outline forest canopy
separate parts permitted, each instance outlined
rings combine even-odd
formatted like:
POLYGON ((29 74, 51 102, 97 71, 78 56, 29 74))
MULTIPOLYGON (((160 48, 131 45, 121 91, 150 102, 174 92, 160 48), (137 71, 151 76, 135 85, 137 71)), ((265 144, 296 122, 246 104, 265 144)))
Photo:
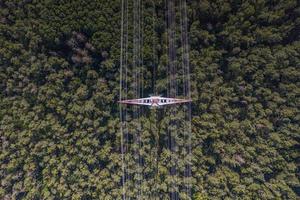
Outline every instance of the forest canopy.
MULTIPOLYGON (((0 181, 0 199, 26 199, 30 200, 47 199, 121 199, 121 165, 119 131, 120 124, 118 107, 119 89, 121 0, 85 0, 63 1, 53 0, 5 0, 0 2, 0 181)), ((198 200, 211 199, 298 199, 300 195, 299 169, 300 110, 300 2, 296 0, 188 0, 188 36, 189 36, 192 96, 192 132, 193 142, 192 175, 194 179, 192 189, 192 199, 198 200)), ((164 41, 164 1, 160 0, 154 1, 146 0, 142 3, 145 7, 144 19, 145 27, 155 21, 155 35, 145 29, 144 38, 144 48, 145 62, 152 60, 151 44, 156 40, 155 53, 158 61, 157 84, 159 88, 164 86, 164 62, 165 54, 159 41, 164 41), (148 6, 155 2, 155 10, 154 14, 148 6)), ((146 90, 151 88, 151 67, 147 67, 144 76, 146 90)), ((154 121, 152 117, 143 119, 146 127, 154 121)), ((160 190, 165 192, 165 186, 162 181, 160 190)))

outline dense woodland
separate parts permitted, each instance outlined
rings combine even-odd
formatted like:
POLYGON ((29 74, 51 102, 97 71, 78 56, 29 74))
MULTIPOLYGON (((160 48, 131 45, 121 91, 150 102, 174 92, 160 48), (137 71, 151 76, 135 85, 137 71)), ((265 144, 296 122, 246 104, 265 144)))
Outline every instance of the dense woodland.
MULTIPOLYGON (((37 200, 42 199, 121 199, 121 165, 119 131, 120 124, 117 100, 119 99, 120 35, 121 0, 115 0, 39 0, 1 0, 0 5, 0 191, 0 199, 6 200, 17 199, 37 200)), ((192 88, 193 180, 192 195, 194 200, 217 199, 298 199, 300 195, 299 168, 300 114, 300 1, 294 0, 188 0, 188 22, 192 88)), ((156 52, 158 59, 157 85, 163 85, 163 59, 165 52, 161 51, 161 42, 163 35, 164 18, 162 13, 164 1, 155 0, 156 8, 155 15, 148 8, 152 1, 145 0, 145 27, 155 17, 155 36, 145 30, 145 60, 151 60, 151 41, 157 41, 156 52)), ((145 73, 145 80, 150 80, 152 71, 149 64, 145 73)), ((155 119, 144 118, 145 127, 155 119)), ((151 90, 151 81, 145 81, 145 88, 151 90)), ((165 191, 162 183, 160 190, 165 191)))

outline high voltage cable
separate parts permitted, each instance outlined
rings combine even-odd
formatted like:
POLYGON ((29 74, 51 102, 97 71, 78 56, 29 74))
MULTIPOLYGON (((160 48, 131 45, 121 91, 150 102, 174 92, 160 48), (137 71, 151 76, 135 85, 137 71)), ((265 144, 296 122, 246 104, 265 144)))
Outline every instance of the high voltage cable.
POLYGON ((155 65, 157 64, 156 59, 156 39, 155 34, 156 36, 155 29, 155 4, 154 0, 152 0, 153 11, 152 16, 152 23, 153 39, 153 45, 152 49, 153 59, 152 64, 153 62, 153 85, 152 83, 153 90, 153 94, 156 95, 157 95, 156 86, 156 74, 157 72, 156 67, 155 65))
MULTIPOLYGON (((180 0, 180 18, 181 24, 180 22, 181 32, 182 54, 183 76, 183 81, 184 79, 183 86, 184 84, 183 90, 185 97, 187 94, 188 98, 191 98, 190 83, 190 76, 189 55, 188 43, 187 28, 187 10, 186 1, 184 0, 180 0)), ((185 141, 187 142, 186 147, 187 161, 185 161, 185 163, 187 162, 184 173, 184 177, 186 188, 186 192, 188 196, 191 196, 190 177, 191 179, 191 167, 190 169, 191 157, 191 105, 190 103, 186 106, 185 112, 188 112, 186 113, 187 121, 187 128, 184 135, 185 141), (189 178, 187 182, 186 178, 189 178)))
MULTIPOLYGON (((141 0, 138 0, 138 41, 138 61, 139 61, 137 66, 138 68, 138 98, 140 98, 141 92, 141 88, 139 87, 141 84, 141 64, 142 66, 141 59, 141 18, 141 0)), ((141 109, 142 108, 138 107, 138 111, 137 116, 138 114, 138 121, 137 119, 138 125, 138 175, 139 193, 139 197, 143 196, 142 195, 142 191, 141 186, 142 180, 141 169, 142 171, 141 160, 141 119, 140 121, 141 113, 141 109)))
MULTIPOLYGON (((128 28, 129 24, 128 7, 128 0, 126 0, 126 36, 125 55, 126 55, 125 58, 126 63, 125 68, 125 97, 127 100, 128 94, 127 96, 128 92, 128 40, 129 42, 128 33, 129 29, 128 28)), ((125 126, 126 146, 125 157, 126 159, 128 157, 127 153, 129 148, 129 137, 127 119, 128 116, 127 109, 125 109, 125 126)), ((129 179, 129 175, 127 167, 127 160, 125 159, 125 187, 124 185, 125 189, 127 188, 127 180, 129 179)), ((124 197, 126 200, 126 191, 125 192, 125 197, 124 197)))
MULTIPOLYGON (((121 132, 121 147, 122 171, 122 196, 123 200, 126 200, 125 193, 125 173, 124 154, 124 148, 123 129, 123 117, 122 107, 121 103, 119 108, 121 124, 120 130, 121 132)), ((122 94, 123 78, 122 73, 123 75, 123 44, 124 24, 123 26, 124 18, 124 0, 122 0, 121 19, 121 42, 120 65, 120 100, 122 100, 122 94)))
MULTIPOLYGON (((170 83, 169 82, 170 92, 170 96, 174 98, 176 98, 177 89, 176 72, 175 60, 176 60, 175 38, 176 31, 175 29, 176 25, 175 18, 174 1, 172 0, 168 0, 167 11, 168 9, 168 17, 167 15, 168 23, 168 37, 169 41, 168 46, 168 52, 170 83)), ((169 126, 171 127, 171 132, 170 130, 168 135, 169 139, 169 147, 171 158, 171 163, 170 174, 172 178, 172 182, 170 192, 170 197, 172 200, 176 200, 177 198, 177 183, 174 183, 174 178, 176 179, 177 174, 176 163, 175 155, 176 147, 176 143, 175 139, 176 135, 177 124, 175 124, 177 120, 171 119, 169 126)), ((170 108, 170 111, 171 115, 176 116, 176 112, 175 108, 170 108)))
MULTIPOLYGON (((183 38, 185 39, 184 46, 185 63, 186 67, 187 85, 187 95, 190 100, 191 96, 190 74, 189 55, 188 38, 187 15, 187 9, 186 0, 183 0, 183 18, 184 16, 183 23, 184 36, 183 38)), ((192 154, 191 143, 192 132, 191 127, 191 103, 189 103, 188 106, 188 142, 188 167, 187 171, 189 179, 191 178, 191 158, 192 154)), ((188 185, 188 195, 191 196, 191 180, 189 180, 188 185)))
MULTIPOLYGON (((137 31, 138 33, 137 26, 138 14, 137 11, 137 0, 134 0, 133 11, 134 18, 133 21, 133 66, 134 82, 133 89, 135 92, 135 97, 133 98, 138 98, 138 40, 137 31)), ((133 137, 133 158, 136 163, 137 159, 137 152, 138 150, 136 146, 135 145, 137 144, 138 140, 137 130, 136 130, 132 133, 134 134, 133 137)), ((137 122, 138 115, 137 110, 138 110, 137 106, 134 106, 133 109, 134 113, 133 114, 135 121, 136 124, 137 122)), ((138 174, 139 172, 138 171, 136 177, 133 173, 133 182, 135 186, 136 184, 136 179, 138 179, 138 174)), ((131 189, 134 190, 137 188, 135 187, 131 189)), ((139 188, 137 189, 138 191, 138 195, 139 195, 139 188)), ((138 170, 138 166, 137 168, 136 172, 138 170)), ((137 127, 136 127, 137 129, 139 128, 137 127)), ((136 197, 140 198, 139 197, 139 196, 136 197)))
MULTIPOLYGON (((183 82, 183 95, 186 96, 186 80, 186 72, 184 60, 184 46, 183 29, 183 23, 182 4, 182 0, 180 0, 180 20, 181 42, 182 50, 181 48, 182 60, 181 64, 182 64, 183 75, 182 80, 183 78, 182 84, 183 82)), ((185 189, 187 194, 188 190, 186 176, 187 176, 186 171, 186 169, 184 169, 183 178, 184 183, 186 188, 185 189)), ((186 142, 187 138, 187 132, 185 127, 184 129, 184 139, 186 142)), ((184 155, 184 163, 186 163, 186 155, 184 155)), ((183 107, 184 111, 187 111, 186 106, 183 107)), ((183 150, 187 151, 187 148, 185 144, 185 149, 183 150)), ((187 124, 184 124, 184 128, 186 125, 187 124)))

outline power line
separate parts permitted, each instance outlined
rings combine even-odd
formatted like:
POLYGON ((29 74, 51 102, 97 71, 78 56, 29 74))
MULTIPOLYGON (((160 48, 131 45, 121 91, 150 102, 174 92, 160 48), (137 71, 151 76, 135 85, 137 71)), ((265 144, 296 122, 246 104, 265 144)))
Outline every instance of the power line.
MULTIPOLYGON (((158 184, 159 178, 159 147, 160 137, 155 138, 155 145, 149 148, 156 150, 156 165, 151 167, 154 172, 154 176, 145 175, 144 154, 144 145, 142 137, 142 116, 144 115, 143 108, 135 106, 131 110, 127 107, 122 108, 120 103, 121 137, 122 171, 122 196, 123 200, 132 198, 142 199, 146 196, 156 197, 160 196, 158 184), (146 184, 149 178, 154 180, 154 193, 144 192, 142 184, 146 184), (124 141, 124 133, 126 137, 124 141), (131 123, 129 119, 133 120, 131 123)), ((142 75, 144 71, 144 57, 143 53, 144 41, 144 24, 143 20, 144 8, 142 0, 131 0, 132 4, 126 0, 122 0, 121 33, 120 77, 120 99, 133 95, 136 99, 144 95, 144 81, 142 75), (129 24, 132 19, 132 36, 129 42, 129 24), (129 7, 132 14, 129 20, 129 7), (126 31, 123 30, 126 25, 126 31), (131 39, 133 48, 131 48, 131 39), (127 85, 132 81, 129 87, 127 85)), ((182 188, 186 188, 185 192, 191 197, 189 176, 191 178, 190 167, 191 137, 190 138, 191 126, 191 104, 183 107, 185 115, 184 119, 181 118, 180 113, 177 107, 165 107, 165 113, 169 115, 166 139, 167 139, 168 158, 170 162, 166 164, 170 167, 169 170, 170 181, 168 185, 169 195, 172 200, 179 199, 182 192, 182 188), (182 164, 178 162, 182 158, 187 167, 182 173, 182 164), (184 149, 184 158, 180 153, 180 149, 184 149), (182 133, 181 127, 183 122, 184 129, 182 133), (183 184, 180 178, 184 179, 183 184), (187 122, 182 120, 188 120, 187 122)), ((190 96, 190 82, 187 31, 186 12, 186 4, 185 0, 180 0, 180 31, 182 54, 181 62, 182 66, 182 77, 177 73, 181 73, 177 60, 176 19, 176 9, 175 0, 165 0, 165 19, 167 35, 166 42, 167 65, 166 68, 168 83, 166 88, 168 97, 175 97, 180 96, 179 81, 183 84, 182 91, 184 96, 190 96)), ((152 51, 153 79, 152 84, 154 96, 157 92, 156 83, 157 67, 156 42, 155 19, 156 9, 155 2, 152 0, 153 9, 152 12, 152 32, 153 30, 152 51)), ((155 127, 157 128, 157 110, 155 111, 155 127)))
MULTIPOLYGON (((126 200, 125 191, 125 174, 124 155, 124 151, 123 126, 123 116, 122 107, 120 104, 119 108, 121 125, 120 129, 121 131, 121 150, 122 168, 122 199, 125 200, 126 200)), ((123 77, 123 40, 124 28, 123 24, 124 20, 124 0, 122 0, 121 19, 121 43, 120 63, 120 87, 119 91, 120 95, 120 100, 122 100, 122 95, 123 77)))

